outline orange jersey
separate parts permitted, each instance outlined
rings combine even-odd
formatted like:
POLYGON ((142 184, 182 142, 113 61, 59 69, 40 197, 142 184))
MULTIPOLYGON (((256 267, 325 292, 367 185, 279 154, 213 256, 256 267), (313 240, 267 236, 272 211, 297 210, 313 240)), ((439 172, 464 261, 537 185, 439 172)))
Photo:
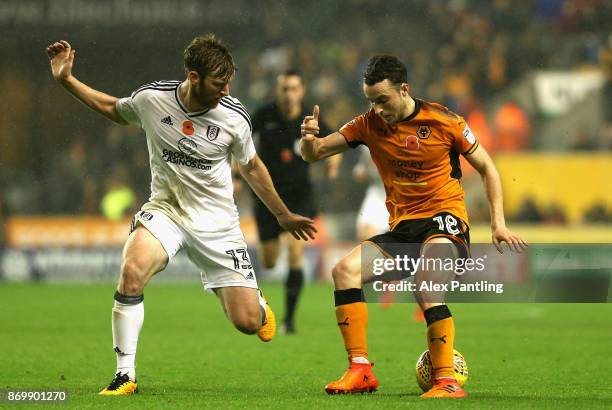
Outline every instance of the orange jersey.
POLYGON ((459 161, 459 154, 469 154, 475 151, 479 144, 464 119, 441 105, 415 99, 416 104, 414 113, 404 120, 394 124, 387 124, 372 110, 353 119, 339 130, 352 148, 364 143, 369 148, 371 156, 382 178, 386 192, 386 205, 390 215, 389 223, 392 230, 400 221, 430 217, 440 212, 447 211, 469 223, 464 201, 464 192, 460 184, 461 172, 459 161))

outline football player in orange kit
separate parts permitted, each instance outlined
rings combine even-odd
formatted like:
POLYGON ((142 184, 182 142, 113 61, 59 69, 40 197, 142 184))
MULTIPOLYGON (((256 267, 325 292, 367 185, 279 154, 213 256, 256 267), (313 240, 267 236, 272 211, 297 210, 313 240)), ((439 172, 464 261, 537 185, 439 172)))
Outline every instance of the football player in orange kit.
MULTIPOLYGON (((385 186, 390 232, 367 239, 338 262, 332 272, 335 288, 336 317, 349 357, 350 367, 339 380, 330 383, 324 388, 328 394, 335 394, 374 391, 379 387, 368 358, 366 331, 368 314, 362 287, 362 258, 372 261, 371 255, 394 257, 399 253, 388 244, 420 244, 419 256, 426 258, 469 256, 469 230, 463 190, 460 183, 459 155, 463 155, 482 177, 490 208, 493 245, 502 253, 501 243, 506 242, 510 249, 519 252, 527 246, 521 237, 507 229, 503 213, 502 189, 499 175, 492 160, 471 131, 464 119, 438 104, 411 97, 405 65, 394 56, 380 55, 371 58, 364 74, 363 90, 372 107, 368 112, 353 119, 338 131, 323 138, 317 138, 319 107, 315 106, 312 116, 305 117, 302 127, 301 155, 304 160, 310 162, 326 158, 362 144, 367 146, 385 186)), ((461 398, 468 395, 454 378, 453 353, 455 330, 452 314, 442 299, 434 298, 417 291, 415 296, 425 315, 427 326, 427 341, 434 371, 432 388, 420 397, 461 398)))

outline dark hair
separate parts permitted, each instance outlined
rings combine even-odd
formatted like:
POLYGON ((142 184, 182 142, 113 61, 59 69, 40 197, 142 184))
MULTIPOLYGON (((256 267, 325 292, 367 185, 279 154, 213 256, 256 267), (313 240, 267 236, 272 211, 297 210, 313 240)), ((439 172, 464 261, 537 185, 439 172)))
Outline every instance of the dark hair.
POLYGON ((392 83, 395 84, 407 83, 407 70, 405 65, 396 57, 388 55, 378 55, 371 58, 370 59, 364 73, 364 83, 370 86, 387 79, 392 83))
POLYGON ((302 71, 298 68, 289 68, 287 69, 281 73, 281 75, 286 76, 297 76, 301 78, 303 77, 303 75, 302 71))
POLYGON ((304 84, 304 79, 303 74, 301 70, 297 68, 289 68, 284 71, 280 73, 280 76, 288 77, 291 76, 295 76, 299 78, 302 84, 304 84))
POLYGON ((210 33, 205 35, 194 38, 184 51, 184 64, 186 71, 196 71, 203 78, 210 75, 229 81, 236 71, 236 67, 234 63, 233 58, 228 49, 214 35, 210 33))

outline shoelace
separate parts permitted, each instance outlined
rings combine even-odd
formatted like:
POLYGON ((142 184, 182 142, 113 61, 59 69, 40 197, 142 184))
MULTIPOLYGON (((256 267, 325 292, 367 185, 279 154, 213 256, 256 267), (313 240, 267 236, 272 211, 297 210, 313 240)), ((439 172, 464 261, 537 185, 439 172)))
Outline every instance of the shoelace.
POLYGON ((115 390, 119 388, 120 386, 129 381, 129 376, 126 374, 122 374, 118 372, 113 380, 109 386, 108 390, 115 390))

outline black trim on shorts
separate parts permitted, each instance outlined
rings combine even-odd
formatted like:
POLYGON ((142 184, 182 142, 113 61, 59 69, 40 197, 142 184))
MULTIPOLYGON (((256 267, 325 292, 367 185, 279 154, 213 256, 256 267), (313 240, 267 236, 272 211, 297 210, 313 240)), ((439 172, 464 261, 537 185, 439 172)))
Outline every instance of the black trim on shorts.
MULTIPOLYGON (((470 256, 469 246, 470 242, 469 231, 469 227, 467 223, 452 213, 443 211, 427 218, 423 218, 410 220, 405 220, 401 222, 391 231, 371 237, 367 241, 371 242, 382 251, 388 257, 404 256, 402 244, 424 244, 430 239, 436 237, 447 237, 454 243, 458 250, 460 257, 465 258, 470 256), (445 218, 449 215, 458 221, 459 234, 452 234, 444 230, 440 230, 438 222, 433 219, 440 216, 445 218)), ((409 256, 417 258, 420 255, 411 255, 409 256)), ((418 249, 411 249, 415 253, 418 249)))

